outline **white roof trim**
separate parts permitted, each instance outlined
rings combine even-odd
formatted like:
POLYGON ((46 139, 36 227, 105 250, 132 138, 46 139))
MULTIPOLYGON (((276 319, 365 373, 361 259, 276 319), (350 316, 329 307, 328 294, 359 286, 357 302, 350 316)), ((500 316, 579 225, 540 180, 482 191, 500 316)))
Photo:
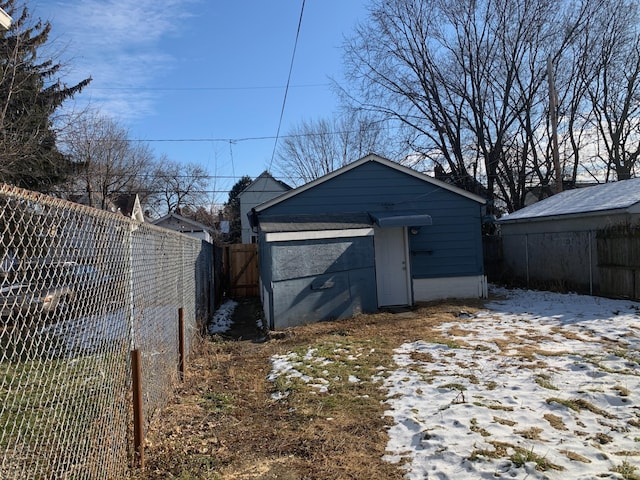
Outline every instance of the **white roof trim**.
POLYGON ((366 236, 370 236, 374 234, 374 228, 360 228, 358 229, 328 230, 316 231, 277 232, 269 233, 265 234, 265 241, 268 242, 306 240, 328 239, 337 238, 345 238, 366 236))
POLYGON ((256 207, 255 211, 260 212, 305 191, 330 180, 365 163, 373 161, 389 167, 418 179, 424 181, 433 185, 463 196, 482 204, 486 203, 486 200, 479 196, 426 175, 387 159, 374 154, 370 154, 360 159, 330 173, 283 194, 256 207))

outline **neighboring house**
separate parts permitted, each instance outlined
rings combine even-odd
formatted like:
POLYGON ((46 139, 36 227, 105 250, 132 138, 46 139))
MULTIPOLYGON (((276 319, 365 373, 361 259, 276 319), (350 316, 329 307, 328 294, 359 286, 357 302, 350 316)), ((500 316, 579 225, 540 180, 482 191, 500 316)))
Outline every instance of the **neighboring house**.
POLYGON ((117 212, 140 222, 145 222, 145 217, 140 201, 138 194, 121 194, 114 197, 112 200, 117 212))
POLYGON ((637 296, 638 292, 634 292, 634 283, 640 288, 640 259, 626 251, 632 238, 623 230, 640 226, 640 178, 638 178, 561 192, 499 219, 506 275, 524 282, 530 286, 562 287, 594 294, 618 296, 637 296), (624 242, 615 246, 615 242, 624 242))
POLYGON ((258 232, 261 292, 264 309, 270 328, 278 329, 316 321, 347 317, 360 312, 375 312, 379 307, 406 306, 417 302, 452 297, 486 297, 486 278, 483 271, 481 226, 483 198, 375 155, 369 155, 340 169, 253 208, 251 219, 258 232))
POLYGON ((183 233, 191 237, 206 241, 206 242, 213 243, 213 233, 211 228, 201 223, 173 212, 151 222, 152 224, 169 229, 183 233))
POLYGON ((145 221, 144 215, 139 198, 138 194, 122 194, 116 195, 103 201, 103 197, 97 193, 91 193, 91 201, 88 192, 83 194, 72 196, 69 199, 75 203, 100 209, 104 205, 104 210, 114 213, 120 213, 128 217, 141 222, 145 221))
POLYGON ((285 183, 273 178, 269 172, 265 171, 260 175, 239 194, 242 238, 242 243, 256 243, 257 238, 257 234, 253 232, 249 222, 248 214, 252 211, 253 208, 286 192, 292 189, 285 183))

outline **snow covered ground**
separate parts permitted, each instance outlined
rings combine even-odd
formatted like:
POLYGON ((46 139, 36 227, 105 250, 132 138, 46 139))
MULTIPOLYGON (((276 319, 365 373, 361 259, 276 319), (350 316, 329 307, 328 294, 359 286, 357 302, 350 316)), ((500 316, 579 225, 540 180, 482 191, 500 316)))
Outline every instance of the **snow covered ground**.
MULTIPOLYGON (((600 479, 605 478, 638 479, 640 463, 640 303, 569 294, 515 290, 492 289, 492 293, 502 297, 477 314, 462 314, 454 321, 440 325, 440 330, 449 340, 446 345, 421 341, 403 344, 394 351, 395 370, 384 372, 382 381, 387 393, 386 414, 395 420, 389 431, 386 461, 402 464, 408 479, 600 479)), ((294 359, 284 355, 273 358, 272 381, 277 375, 296 375, 294 359)), ((318 389, 325 388, 322 379, 308 379, 318 389)), ((311 349, 306 360, 314 361, 311 349)))
POLYGON ((238 303, 230 299, 225 302, 216 310, 212 319, 208 325, 208 330, 209 334, 225 333, 232 327, 232 317, 236 307, 237 307, 238 303))

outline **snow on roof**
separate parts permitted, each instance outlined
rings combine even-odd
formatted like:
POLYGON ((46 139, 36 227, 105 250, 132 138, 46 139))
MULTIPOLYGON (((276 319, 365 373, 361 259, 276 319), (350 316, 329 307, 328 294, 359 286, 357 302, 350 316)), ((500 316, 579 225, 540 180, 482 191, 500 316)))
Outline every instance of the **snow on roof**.
POLYGON ((506 222, 515 220, 584 213, 612 210, 625 209, 640 202, 640 178, 602 184, 591 187, 567 190, 540 201, 532 205, 503 217, 499 221, 506 222))

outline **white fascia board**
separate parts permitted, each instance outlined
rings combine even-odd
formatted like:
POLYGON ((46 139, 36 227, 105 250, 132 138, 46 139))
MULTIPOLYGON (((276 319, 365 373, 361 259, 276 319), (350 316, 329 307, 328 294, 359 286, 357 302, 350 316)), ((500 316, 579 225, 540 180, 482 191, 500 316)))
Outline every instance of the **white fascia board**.
POLYGON ((0 27, 5 28, 3 29, 7 30, 11 27, 12 19, 4 10, 0 8, 0 27))
POLYGON ((335 238, 343 238, 367 236, 372 236, 374 232, 373 228, 361 228, 359 229, 329 230, 313 231, 279 232, 269 233, 265 234, 265 241, 269 243, 274 242, 305 240, 330 239, 335 238))

